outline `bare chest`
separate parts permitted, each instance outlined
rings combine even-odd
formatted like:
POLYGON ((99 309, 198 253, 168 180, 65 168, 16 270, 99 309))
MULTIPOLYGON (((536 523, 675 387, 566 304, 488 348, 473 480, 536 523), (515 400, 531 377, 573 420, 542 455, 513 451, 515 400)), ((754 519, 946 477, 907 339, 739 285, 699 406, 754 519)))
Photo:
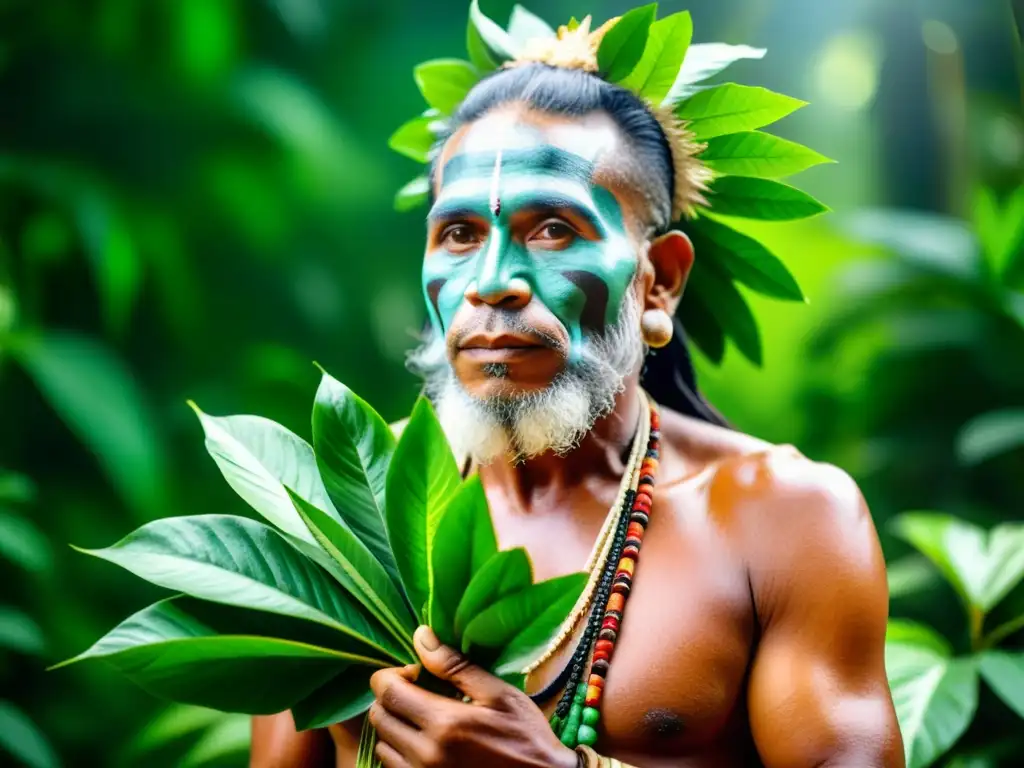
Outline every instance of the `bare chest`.
MULTIPOLYGON (((598 747, 605 753, 647 764, 680 765, 679 758, 694 758, 687 765, 727 765, 740 762, 747 729, 743 705, 743 690, 753 643, 755 625, 746 573, 729 542, 714 528, 700 495, 687 491, 657 498, 640 555, 605 684, 598 747)), ((498 524, 502 546, 527 546, 539 580, 566 572, 584 561, 594 538, 573 534, 568 524, 558 536, 518 526, 504 529, 498 524), (561 558, 557 554, 559 537, 564 545, 561 558)), ((538 692, 557 676, 574 652, 575 638, 529 677, 528 692, 538 692)), ((541 705, 549 715, 559 699, 558 694, 541 705)))

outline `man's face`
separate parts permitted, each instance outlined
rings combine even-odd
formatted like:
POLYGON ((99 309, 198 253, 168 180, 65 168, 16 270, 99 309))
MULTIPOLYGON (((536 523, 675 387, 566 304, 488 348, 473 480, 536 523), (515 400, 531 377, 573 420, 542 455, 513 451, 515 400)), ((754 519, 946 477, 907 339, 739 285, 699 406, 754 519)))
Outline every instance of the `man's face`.
POLYGON ((451 368, 465 392, 477 400, 510 399, 546 390, 569 368, 584 361, 589 344, 619 320, 633 286, 641 243, 636 239, 631 202, 607 172, 617 154, 627 152, 620 132, 608 115, 594 114, 581 118, 560 118, 513 107, 494 112, 460 130, 448 141, 438 163, 434 205, 431 210, 422 281, 432 326, 444 339, 451 368))

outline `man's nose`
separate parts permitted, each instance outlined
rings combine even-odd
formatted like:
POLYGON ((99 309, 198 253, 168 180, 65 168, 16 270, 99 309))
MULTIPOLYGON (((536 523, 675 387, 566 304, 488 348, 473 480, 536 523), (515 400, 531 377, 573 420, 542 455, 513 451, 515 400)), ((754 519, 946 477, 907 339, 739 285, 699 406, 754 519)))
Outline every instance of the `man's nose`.
POLYGON ((483 304, 506 309, 519 309, 526 306, 532 298, 532 290, 528 281, 521 276, 515 247, 501 230, 494 230, 485 247, 482 261, 475 280, 470 283, 465 292, 465 299, 475 306, 483 304))

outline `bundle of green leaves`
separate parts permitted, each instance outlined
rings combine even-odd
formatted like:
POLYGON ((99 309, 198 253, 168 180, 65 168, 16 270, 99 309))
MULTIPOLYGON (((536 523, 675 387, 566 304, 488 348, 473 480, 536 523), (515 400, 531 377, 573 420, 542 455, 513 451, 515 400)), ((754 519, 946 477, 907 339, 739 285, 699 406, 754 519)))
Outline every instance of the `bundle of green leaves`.
POLYGON ((207 448, 231 487, 267 522, 228 513, 161 518, 143 526, 109 548, 83 551, 117 564, 148 581, 179 593, 133 614, 80 655, 59 665, 100 658, 150 692, 170 700, 235 713, 266 714, 290 709, 300 730, 325 726, 364 713, 374 699, 367 683, 374 670, 416 662, 411 636, 419 624, 429 624, 441 639, 511 683, 522 686, 520 671, 550 641, 581 594, 587 574, 577 573, 536 583, 524 548, 499 551, 484 492, 477 475, 464 480, 428 400, 420 398, 399 440, 378 413, 343 384, 325 373, 317 393, 312 416, 313 446, 274 421, 251 415, 212 417, 195 408, 205 432, 207 448))
MULTIPOLYGON (((712 172, 706 206, 698 206, 694 216, 676 224, 691 237, 700 256, 694 263, 685 300, 678 311, 690 338, 715 364, 722 361, 728 338, 748 360, 759 366, 764 356, 758 323, 739 285, 767 297, 787 301, 806 301, 801 289, 784 262, 760 241, 736 228, 732 220, 788 221, 813 217, 829 209, 806 192, 778 180, 832 160, 803 145, 759 130, 806 106, 807 102, 763 88, 732 83, 705 84, 737 61, 763 58, 766 49, 720 43, 691 43, 693 28, 690 12, 682 11, 657 19, 657 2, 626 11, 602 38, 597 51, 599 76, 633 92, 654 108, 669 108, 703 148, 698 157, 712 172)), ((397 129, 388 142, 393 150, 420 163, 427 163, 460 103, 481 79, 516 57, 530 39, 556 37, 556 31, 542 19, 518 4, 514 7, 506 30, 482 12, 478 0, 471 0, 467 30, 467 60, 448 58, 425 61, 414 68, 414 80, 429 108, 397 129)), ((420 174, 396 193, 395 208, 408 211, 427 202, 429 186, 426 174, 420 174)), ((579 24, 571 19, 566 28, 575 29, 579 24)))

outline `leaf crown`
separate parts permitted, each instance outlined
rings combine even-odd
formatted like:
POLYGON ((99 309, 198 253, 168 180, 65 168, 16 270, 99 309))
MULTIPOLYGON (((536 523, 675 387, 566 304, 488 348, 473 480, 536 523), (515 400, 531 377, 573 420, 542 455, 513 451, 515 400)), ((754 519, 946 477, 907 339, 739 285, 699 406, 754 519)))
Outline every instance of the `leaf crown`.
MULTIPOLYGON (((763 359, 758 325, 738 284, 763 295, 782 300, 806 300, 789 268, 763 244, 729 225, 720 217, 776 221, 807 218, 829 210, 813 196, 777 180, 831 160, 804 146, 758 130, 806 106, 807 102, 762 88, 731 83, 708 85, 704 82, 739 60, 764 58, 766 49, 720 43, 691 44, 693 28, 690 13, 683 11, 658 19, 656 2, 635 8, 592 29, 591 16, 578 23, 574 18, 556 30, 520 5, 514 7, 507 29, 483 14, 477 0, 471 0, 466 40, 468 60, 438 59, 419 64, 413 76, 429 108, 397 129, 388 142, 392 150, 426 164, 450 117, 475 84, 494 70, 536 62, 589 72, 631 91, 644 101, 660 124, 669 143, 675 174, 672 218, 693 240, 700 257, 693 266, 686 300, 680 303, 680 316, 689 336, 713 363, 721 362, 728 338, 744 356, 759 366, 763 359)), ((425 173, 405 185, 395 196, 396 209, 409 210, 427 202, 430 183, 425 173)))

